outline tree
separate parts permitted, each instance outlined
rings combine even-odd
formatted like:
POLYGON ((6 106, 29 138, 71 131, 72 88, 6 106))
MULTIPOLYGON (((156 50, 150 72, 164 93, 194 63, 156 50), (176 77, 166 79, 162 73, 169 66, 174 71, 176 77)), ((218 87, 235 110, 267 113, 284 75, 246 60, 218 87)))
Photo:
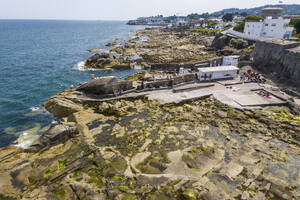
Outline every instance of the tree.
POLYGON ((264 20, 264 18, 260 16, 254 15, 248 15, 250 16, 246 16, 244 21, 245 21, 248 22, 246 21, 259 22, 260 20, 264 20))
POLYGON ((244 17, 248 16, 248 13, 247 12, 243 12, 239 14, 244 17))
POLYGON ((298 34, 300 33, 300 18, 294 18, 293 20, 292 18, 289 24, 289 26, 294 27, 297 35, 298 34))
POLYGON ((233 29, 234 31, 243 32, 244 31, 245 23, 246 22, 242 22, 241 24, 236 25, 233 29))
POLYGON ((222 20, 226 22, 231 22, 232 21, 234 17, 232 13, 228 13, 224 15, 223 14, 222 20))
POLYGON ((296 33, 299 34, 300 32, 300 20, 296 22, 294 26, 295 30, 296 28, 296 33))

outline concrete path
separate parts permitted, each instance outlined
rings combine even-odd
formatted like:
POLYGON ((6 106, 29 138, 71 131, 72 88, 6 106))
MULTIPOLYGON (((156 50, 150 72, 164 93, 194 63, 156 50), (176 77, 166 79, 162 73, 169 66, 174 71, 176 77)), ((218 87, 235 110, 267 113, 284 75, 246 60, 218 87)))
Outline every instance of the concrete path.
MULTIPOLYGON (((289 97, 288 95, 282 95, 278 99, 275 94, 271 99, 259 96, 255 90, 260 90, 264 89, 269 91, 270 86, 257 84, 258 83, 247 83, 229 86, 226 86, 222 83, 214 82, 214 85, 206 83, 196 83, 175 88, 178 89, 184 89, 184 91, 174 93, 172 89, 157 90, 135 93, 135 92, 116 97, 111 98, 99 99, 91 98, 81 95, 77 96, 76 99, 85 102, 99 102, 110 101, 118 99, 123 99, 142 96, 150 99, 154 99, 162 101, 164 103, 177 103, 195 100, 212 96, 223 103, 234 108, 241 109, 258 107, 271 105, 284 105, 289 97), (211 87, 205 87, 209 85, 211 87), (200 88, 197 88, 198 85, 200 88), (201 88, 202 86, 205 88, 201 88)), ((272 91, 269 92, 273 93, 272 91)))

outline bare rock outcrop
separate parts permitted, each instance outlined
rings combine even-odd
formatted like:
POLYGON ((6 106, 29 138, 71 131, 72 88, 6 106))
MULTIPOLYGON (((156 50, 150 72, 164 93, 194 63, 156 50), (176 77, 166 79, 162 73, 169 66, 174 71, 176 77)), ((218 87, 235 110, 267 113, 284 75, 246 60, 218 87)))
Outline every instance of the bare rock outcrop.
POLYGON ((133 88, 133 84, 132 81, 122 80, 112 76, 108 77, 105 77, 98 79, 93 80, 82 85, 75 90, 80 91, 81 91, 87 94, 95 94, 99 95, 112 94, 115 92, 113 91, 117 91, 122 89, 124 91, 129 90, 133 88))
POLYGON ((29 149, 26 150, 29 152, 36 152, 47 149, 58 144, 61 144, 65 142, 69 139, 71 138, 78 133, 78 130, 76 126, 69 126, 61 124, 53 124, 35 143, 31 145, 29 149))
POLYGON ((277 78, 280 82, 285 83, 299 87, 300 87, 300 50, 299 43, 278 39, 267 39, 269 40, 261 41, 257 42, 254 51, 253 50, 254 65, 256 68, 266 73, 277 73, 277 78))

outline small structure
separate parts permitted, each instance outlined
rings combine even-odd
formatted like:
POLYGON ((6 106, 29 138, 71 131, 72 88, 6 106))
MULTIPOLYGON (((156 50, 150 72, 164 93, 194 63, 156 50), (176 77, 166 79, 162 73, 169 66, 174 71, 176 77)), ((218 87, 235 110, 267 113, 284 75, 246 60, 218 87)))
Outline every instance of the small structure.
POLYGON ((222 61, 222 65, 225 66, 238 66, 239 61, 239 57, 241 56, 236 55, 234 56, 224 56, 222 61))
POLYGON ((199 76, 198 76, 200 81, 206 81, 217 80, 228 79, 232 79, 236 76, 239 69, 235 66, 221 66, 219 67, 212 67, 202 68, 198 68, 199 72, 199 76))
POLYGON ((189 70, 182 67, 179 68, 179 73, 180 75, 189 74, 190 73, 189 70))
POLYGON ((261 15, 263 18, 272 17, 273 19, 277 19, 283 15, 283 8, 277 7, 268 7, 261 10, 261 15))

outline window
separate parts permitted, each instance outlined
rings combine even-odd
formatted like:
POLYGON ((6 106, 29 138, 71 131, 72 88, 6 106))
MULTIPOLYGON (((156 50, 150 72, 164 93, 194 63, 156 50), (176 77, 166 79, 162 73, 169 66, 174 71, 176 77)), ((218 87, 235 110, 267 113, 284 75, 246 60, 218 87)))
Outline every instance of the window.
POLYGON ((250 35, 250 32, 247 33, 250 35))
POLYGON ((268 24, 265 24, 265 26, 268 26, 268 24))
POLYGON ((273 23, 272 26, 276 26, 276 23, 273 23))
POLYGON ((263 35, 266 35, 266 32, 263 32, 263 35))

